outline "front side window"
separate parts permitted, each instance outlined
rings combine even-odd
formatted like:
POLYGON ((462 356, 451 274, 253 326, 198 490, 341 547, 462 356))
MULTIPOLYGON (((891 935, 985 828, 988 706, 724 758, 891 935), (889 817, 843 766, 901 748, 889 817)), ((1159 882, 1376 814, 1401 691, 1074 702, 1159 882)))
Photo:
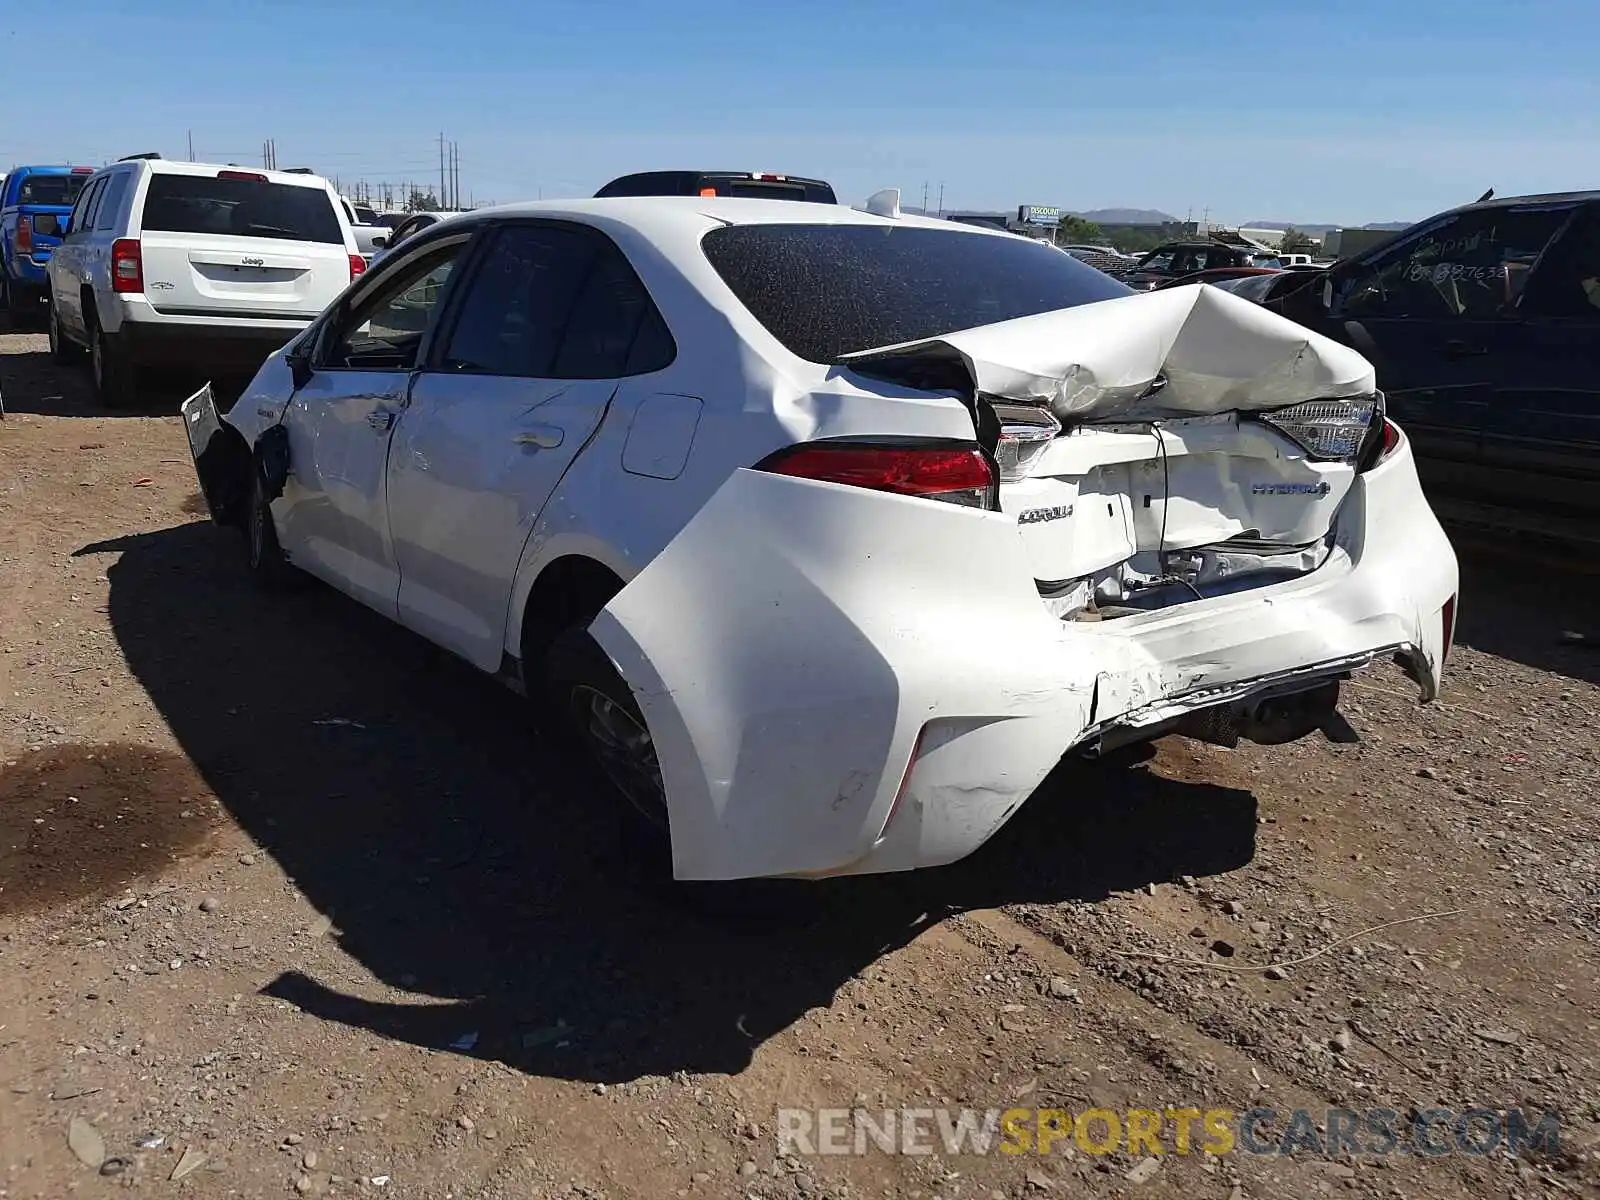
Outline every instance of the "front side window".
POLYGON ((1427 319, 1490 319, 1515 307, 1540 252, 1571 215, 1572 205, 1522 208, 1487 208, 1456 214, 1410 237, 1362 264, 1345 286, 1342 310, 1346 315, 1427 319))
POLYGON ((792 353, 816 363, 836 362, 841 355, 1131 294, 1126 286, 1045 243, 954 228, 844 223, 836 224, 757 224, 725 226, 704 235, 703 252, 737 299, 792 353))
POLYGON ((466 244, 465 240, 445 245, 387 272, 332 330, 322 365, 336 369, 385 370, 409 370, 416 365, 419 351, 429 325, 442 301, 450 274, 466 244))
POLYGON ((324 188, 269 182, 241 172, 234 177, 157 173, 150 179, 141 225, 145 231, 222 235, 343 244, 344 235, 330 195, 324 188))

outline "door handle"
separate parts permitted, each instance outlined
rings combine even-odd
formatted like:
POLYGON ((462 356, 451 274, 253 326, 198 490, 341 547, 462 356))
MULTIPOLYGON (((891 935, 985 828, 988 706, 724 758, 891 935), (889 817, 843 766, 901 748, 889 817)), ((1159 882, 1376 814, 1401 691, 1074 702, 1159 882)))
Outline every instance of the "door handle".
POLYGON ((391 410, 379 409, 369 414, 366 419, 368 424, 377 431, 388 431, 393 425, 397 415, 391 410))
POLYGON ((558 427, 546 426, 537 426, 532 429, 516 434, 514 440, 515 444, 540 448, 554 448, 560 446, 564 439, 564 431, 558 427))
POLYGON ((1445 343, 1444 350, 1447 357, 1456 358, 1486 355, 1488 351, 1488 346, 1482 343, 1470 342, 1458 339, 1452 339, 1445 343))

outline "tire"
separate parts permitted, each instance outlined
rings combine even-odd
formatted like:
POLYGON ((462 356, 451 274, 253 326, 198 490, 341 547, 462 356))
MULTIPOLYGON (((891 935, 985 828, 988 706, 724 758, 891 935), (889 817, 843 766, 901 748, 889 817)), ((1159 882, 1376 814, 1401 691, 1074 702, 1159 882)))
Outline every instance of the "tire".
POLYGON ((604 749, 596 744, 594 724, 597 703, 648 739, 648 728, 630 688, 588 632, 587 621, 567 629, 552 643, 545 659, 544 701, 581 745, 623 810, 622 850, 629 867, 652 900, 722 929, 735 926, 765 932, 814 920, 822 894, 811 881, 761 878, 714 882, 676 880, 673 874, 668 810, 653 747, 647 752, 651 775, 647 797, 640 797, 636 779, 619 778, 604 749))
POLYGON ((271 594, 289 590, 297 580, 298 572, 288 561, 281 549, 259 471, 252 466, 252 478, 244 524, 247 552, 247 563, 253 581, 260 590, 271 594))
POLYGON ((568 628, 549 646, 544 665, 544 688, 548 705, 560 721, 576 736, 589 760, 594 764, 623 805, 633 833, 650 852, 665 852, 670 848, 667 810, 659 767, 644 718, 631 691, 603 651, 586 630, 587 622, 568 628))
POLYGON ((69 340, 61 329, 55 308, 51 305, 47 324, 51 359, 55 364, 64 366, 73 365, 83 358, 83 349, 69 340))
POLYGON ((132 407, 137 403, 138 372, 136 367, 128 358, 124 349, 116 337, 105 332, 97 320, 90 327, 90 359, 96 395, 105 407, 120 410, 132 407))

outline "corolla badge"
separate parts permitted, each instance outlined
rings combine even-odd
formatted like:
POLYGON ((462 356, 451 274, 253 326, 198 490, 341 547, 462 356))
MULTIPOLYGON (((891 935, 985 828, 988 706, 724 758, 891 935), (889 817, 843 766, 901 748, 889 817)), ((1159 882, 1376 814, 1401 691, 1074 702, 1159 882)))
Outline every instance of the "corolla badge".
POLYGON ((1019 525, 1059 520, 1071 516, 1073 512, 1073 507, 1069 505, 1048 507, 1025 510, 1018 514, 1017 521, 1019 525))
POLYGON ((1319 496, 1328 494, 1332 488, 1326 480, 1313 483, 1301 483, 1287 482, 1254 484, 1251 489, 1252 495, 1310 495, 1319 496))

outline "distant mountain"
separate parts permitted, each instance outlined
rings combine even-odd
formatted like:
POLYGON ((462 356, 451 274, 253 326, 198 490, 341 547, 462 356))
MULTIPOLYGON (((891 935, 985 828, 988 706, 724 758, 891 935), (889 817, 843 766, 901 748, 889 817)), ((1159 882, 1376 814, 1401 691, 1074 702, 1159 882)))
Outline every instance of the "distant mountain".
POLYGON ((1103 226, 1136 225, 1155 225, 1177 222, 1179 219, 1161 211, 1130 208, 1107 208, 1081 212, 1073 214, 1103 226))
MULTIPOLYGON (((1334 224, 1287 222, 1268 220, 1254 220, 1243 223, 1246 227, 1281 230, 1292 228, 1311 236, 1321 236, 1334 229, 1355 227, 1347 224, 1334 224)), ((1399 231, 1408 228, 1415 222, 1389 222, 1369 223, 1359 227, 1371 230, 1399 231)))

